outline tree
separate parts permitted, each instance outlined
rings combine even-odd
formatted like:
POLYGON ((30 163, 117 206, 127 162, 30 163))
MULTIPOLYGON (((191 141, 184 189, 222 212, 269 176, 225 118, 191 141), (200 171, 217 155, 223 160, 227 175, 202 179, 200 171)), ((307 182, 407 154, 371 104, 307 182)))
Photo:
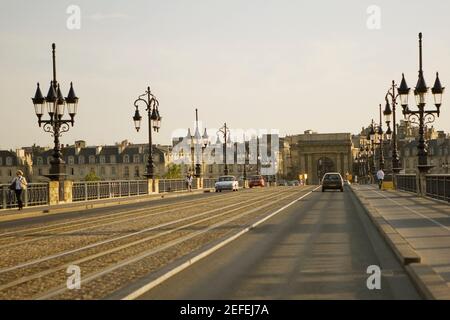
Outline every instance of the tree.
POLYGON ((178 179, 182 178, 181 173, 181 165, 175 164, 169 164, 167 172, 163 176, 163 178, 168 179, 178 179))
POLYGON ((94 173, 96 172, 91 172, 85 176, 84 180, 87 181, 97 181, 101 180, 100 177, 99 177, 94 173))

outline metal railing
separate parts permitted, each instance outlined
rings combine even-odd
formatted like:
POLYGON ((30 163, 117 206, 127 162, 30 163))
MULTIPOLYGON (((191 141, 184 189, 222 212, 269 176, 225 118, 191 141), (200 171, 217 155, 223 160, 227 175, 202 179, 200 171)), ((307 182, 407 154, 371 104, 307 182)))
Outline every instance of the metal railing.
POLYGON ((398 174, 400 175, 396 175, 397 185, 397 189, 405 191, 413 192, 417 192, 416 179, 416 175, 414 174, 402 175, 398 174))
POLYGON ((211 189, 215 187, 215 182, 218 180, 215 178, 204 178, 203 183, 203 188, 206 189, 211 189))
POLYGON ((438 175, 426 175, 426 195, 429 197, 450 202, 450 175, 436 174, 438 175))
MULTIPOLYGON (((185 179, 163 179, 159 180, 159 191, 160 193, 167 192, 171 192, 187 190, 188 188, 187 184, 185 179)), ((192 189, 196 189, 197 188, 197 184, 196 179, 193 179, 192 189)))
POLYGON ((86 201, 98 199, 102 199, 132 196, 148 194, 148 185, 147 180, 120 180, 116 181, 108 181, 86 182, 74 182, 72 189, 72 202, 81 201, 86 201))
MULTIPOLYGON (((48 196, 49 189, 47 183, 29 183, 26 190, 22 191, 22 199, 24 207, 41 205, 45 205, 49 203, 48 196)), ((17 199, 14 191, 9 189, 10 184, 0 184, 0 208, 3 209, 17 208, 17 199)))

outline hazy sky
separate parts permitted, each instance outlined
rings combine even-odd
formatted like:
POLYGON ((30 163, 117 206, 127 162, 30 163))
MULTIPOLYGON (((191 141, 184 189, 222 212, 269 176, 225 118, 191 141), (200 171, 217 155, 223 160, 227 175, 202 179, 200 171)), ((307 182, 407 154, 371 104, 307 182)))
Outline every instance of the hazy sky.
MULTIPOLYGON (((237 0, 97 1, 48 1, 0 0, 0 149, 34 144, 51 145, 51 136, 38 127, 31 100, 39 80, 45 96, 51 79, 51 42, 57 44, 57 76, 65 96, 71 80, 80 99, 75 127, 61 138, 63 143, 72 143, 77 139, 85 139, 90 144, 109 144, 125 139, 135 142, 147 142, 147 129, 136 134, 131 118, 134 111, 133 102, 149 84, 160 102, 160 112, 163 118, 161 131, 153 138, 156 143, 169 143, 173 130, 193 125, 195 106, 206 127, 220 127, 225 120, 232 128, 279 129, 281 135, 300 133, 309 128, 319 132, 358 132, 372 117, 378 118, 378 103, 384 103, 384 95, 393 79, 399 81, 404 71, 410 88, 416 85, 418 64, 417 33, 422 31, 424 35, 424 67, 427 86, 433 86, 435 72, 439 71, 443 86, 450 86, 450 1, 363 1, 237 0), (71 4, 81 8, 81 29, 69 30, 65 24, 69 16, 66 11, 71 4), (369 5, 381 7, 381 30, 372 30, 367 27, 369 5)), ((441 117, 434 125, 438 128, 450 132, 450 101, 445 94, 441 117)))

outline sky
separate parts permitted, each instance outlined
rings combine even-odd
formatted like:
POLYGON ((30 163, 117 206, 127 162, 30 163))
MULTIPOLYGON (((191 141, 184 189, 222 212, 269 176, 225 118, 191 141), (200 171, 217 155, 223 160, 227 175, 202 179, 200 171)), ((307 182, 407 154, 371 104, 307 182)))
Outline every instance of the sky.
MULTIPOLYGON (((135 143, 147 143, 146 118, 140 133, 136 132, 133 125, 134 101, 149 86, 160 102, 161 130, 152 138, 155 143, 167 144, 176 130, 194 126, 195 108, 199 109, 199 118, 207 128, 219 128, 225 121, 229 127, 239 129, 278 129, 281 135, 302 133, 309 129, 322 133, 346 132, 357 133, 373 119, 378 120, 378 105, 382 103, 392 80, 400 81, 403 71, 410 88, 416 85, 418 66, 418 33, 423 32, 425 78, 429 87, 433 86, 436 70, 444 87, 450 82, 450 21, 448 17, 450 2, 443 0, 418 1, 344 0, 340 1, 262 0, 169 0, 165 1, 133 0, 70 0, 10 1, 0 0, 0 150, 33 145, 50 146, 53 139, 38 126, 31 99, 39 81, 45 96, 52 76, 51 43, 56 42, 57 78, 66 97, 71 80, 79 100, 75 126, 61 137, 61 142, 70 144, 79 139, 86 140, 89 145, 111 144, 126 139, 135 143), (73 22, 73 13, 66 10, 74 5, 80 9, 80 29, 67 28, 68 19, 73 22), (379 20, 376 11, 367 10, 374 5, 379 9, 379 20)), ((450 131, 450 101, 445 93, 441 116, 433 125, 439 130, 450 131)))

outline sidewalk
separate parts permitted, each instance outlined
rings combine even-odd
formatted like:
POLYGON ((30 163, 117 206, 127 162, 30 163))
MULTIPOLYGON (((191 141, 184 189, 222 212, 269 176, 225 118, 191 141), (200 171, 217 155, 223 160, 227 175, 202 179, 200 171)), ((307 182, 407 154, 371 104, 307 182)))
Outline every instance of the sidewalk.
POLYGON ((414 194, 400 191, 380 191, 375 185, 352 185, 351 188, 366 209, 370 217, 403 264, 426 298, 433 299, 450 299, 450 204, 420 197, 414 194))
POLYGON ((185 196, 207 192, 211 189, 198 189, 191 192, 185 191, 168 192, 164 193, 158 193, 147 195, 130 196, 126 197, 111 198, 96 200, 74 202, 66 204, 66 203, 51 206, 47 205, 26 207, 19 212, 17 208, 4 210, 0 210, 0 222, 3 222, 41 216, 62 213, 66 213, 103 207, 107 207, 133 203, 146 202, 154 200, 184 196, 185 196))

